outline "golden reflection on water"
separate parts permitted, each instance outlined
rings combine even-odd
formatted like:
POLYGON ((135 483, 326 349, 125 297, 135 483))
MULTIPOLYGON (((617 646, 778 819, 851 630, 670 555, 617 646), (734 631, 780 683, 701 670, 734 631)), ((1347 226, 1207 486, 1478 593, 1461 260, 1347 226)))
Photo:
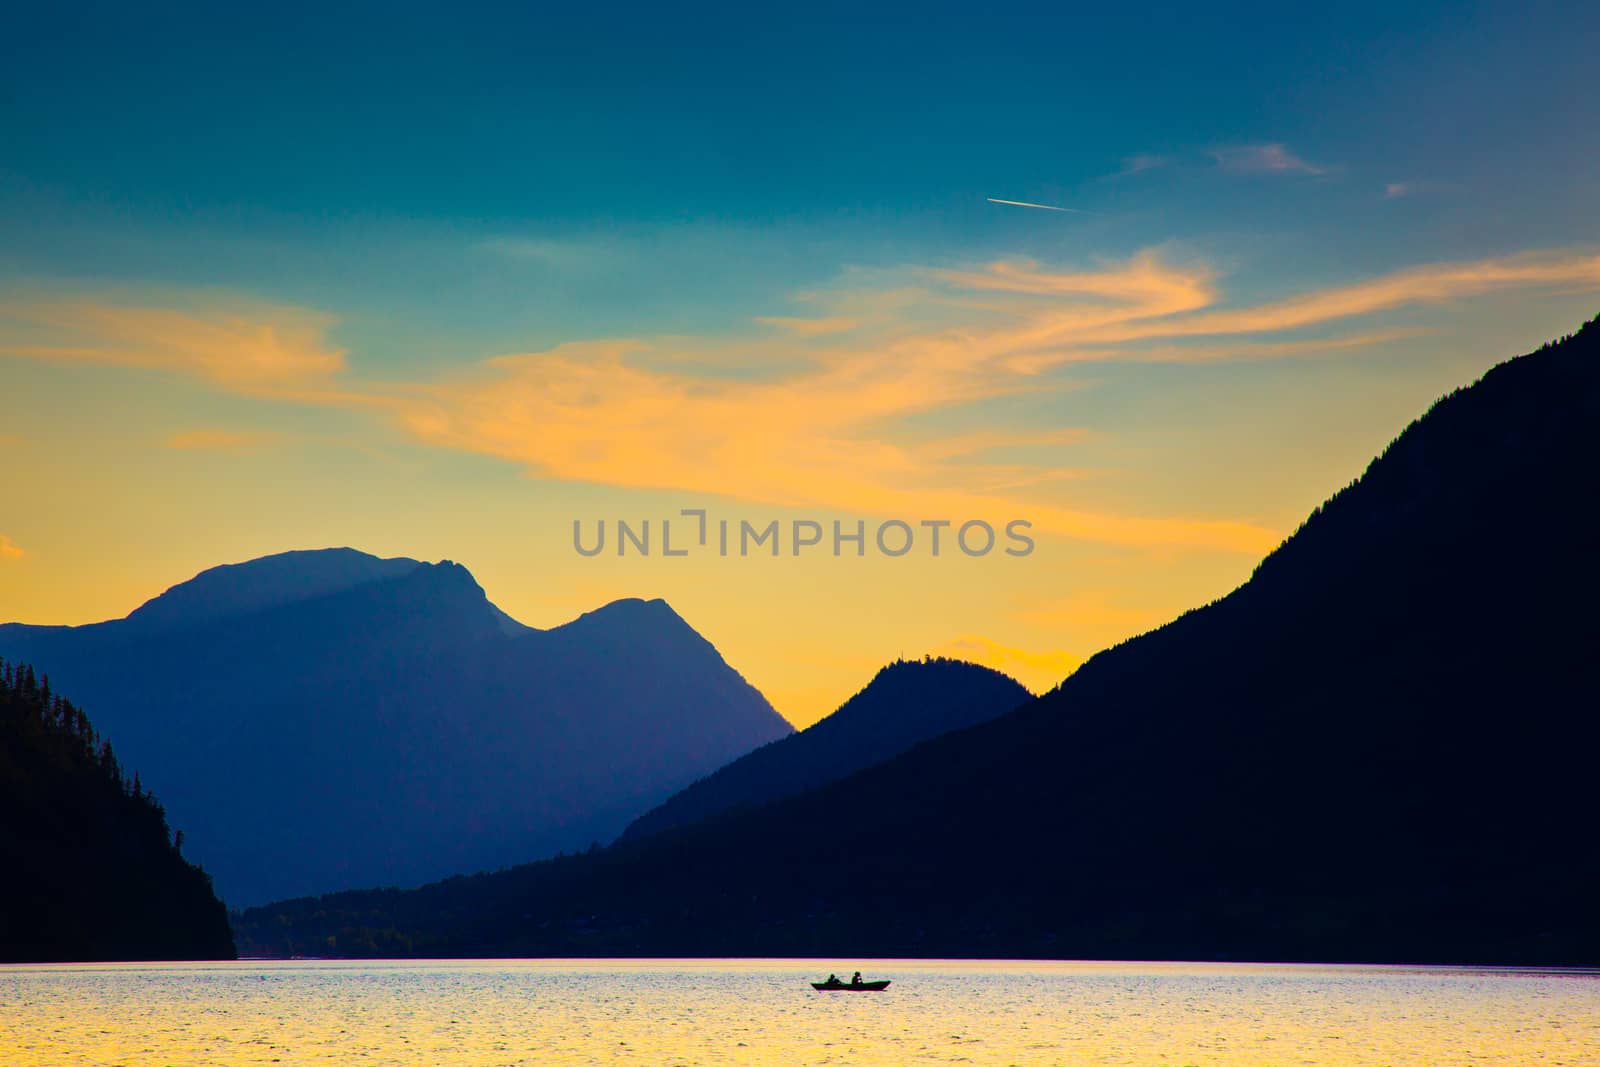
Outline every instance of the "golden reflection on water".
POLYGON ((1600 974, 1455 969, 1206 964, 732 960, 560 961, 395 962, 287 961, 193 964, 0 966, 0 1063, 7 1067, 324 1064, 412 1067, 596 1064, 715 1065, 1203 1065, 1207 1067, 1449 1065, 1600 1065, 1600 974), (806 981, 856 969, 894 981, 885 994, 815 993, 806 981))

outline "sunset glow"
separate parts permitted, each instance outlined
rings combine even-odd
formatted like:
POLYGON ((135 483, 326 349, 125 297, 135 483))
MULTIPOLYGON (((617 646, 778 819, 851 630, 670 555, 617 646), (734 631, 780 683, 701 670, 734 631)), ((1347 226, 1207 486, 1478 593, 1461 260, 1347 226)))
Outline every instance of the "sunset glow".
MULTIPOLYGON (((1005 19, 971 28, 973 55, 941 76, 937 107, 906 104, 895 72, 912 69, 920 29, 867 25, 851 40, 799 27, 788 51, 757 64, 661 26, 620 27, 617 48, 639 66, 637 89, 550 90, 593 77, 561 57, 442 51, 404 79, 407 97, 440 102, 402 116, 385 108, 400 73, 370 86, 327 53, 302 76, 273 66, 276 46, 323 49, 287 25, 241 50, 203 100, 186 94, 184 33, 132 22, 84 41, 41 23, 26 54, 7 54, 8 153, 0 169, 0 438, 10 504, 0 509, 0 620, 74 624, 116 617, 205 567, 293 548, 332 546, 465 563, 500 607, 533 626, 552 626, 619 596, 665 597, 796 725, 815 721, 895 655, 954 654, 992 664, 1043 691, 1096 651, 1230 590, 1315 504, 1347 481, 1430 400, 1513 353, 1572 329, 1600 304, 1600 231, 1595 222, 1595 105, 1549 57, 1489 101, 1474 75, 1505 38, 1498 16, 1481 15, 1352 74, 1294 77, 1294 58, 1328 31, 1277 25, 1271 49, 1211 27, 1160 61, 1173 79, 1239 78, 1178 101, 1095 56, 1094 34, 1061 36, 1047 65, 1005 19), (1027 557, 580 557, 571 525, 675 515, 688 507, 759 521, 1028 520, 1039 547, 1027 557), (66 57, 123 74, 122 108, 44 84, 66 57), (747 91, 713 94, 642 47, 664 32, 747 91), (798 105, 785 88, 825 61, 831 85, 798 105), (1240 109, 1292 81, 1297 103, 1240 109), (1481 119, 1470 137, 1437 118, 1466 112, 1481 119), (1424 69, 1439 92, 1405 92, 1424 69), (308 105, 344 99, 351 119, 308 105)), ((1404 28, 1351 16, 1341 40, 1368 44, 1404 28)), ((398 46, 420 31, 399 18, 374 33, 398 46)))

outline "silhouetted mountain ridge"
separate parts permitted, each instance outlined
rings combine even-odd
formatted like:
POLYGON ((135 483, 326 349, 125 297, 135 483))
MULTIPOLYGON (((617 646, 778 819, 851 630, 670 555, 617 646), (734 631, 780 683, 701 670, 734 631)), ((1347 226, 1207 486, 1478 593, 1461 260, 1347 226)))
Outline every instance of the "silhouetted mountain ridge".
POLYGON ((1033 699, 1031 694, 1014 680, 990 668, 954 659, 932 658, 920 661, 898 661, 880 669, 869 684, 834 712, 804 730, 761 747, 686 788, 632 823, 624 836, 640 836, 770 802, 824 785, 898 754, 926 739, 990 719, 1033 699))
POLYGON ((1499 366, 1433 406, 1228 596, 1094 657, 1052 692, 1006 716, 932 741, 844 781, 755 811, 624 843, 598 854, 390 894, 349 893, 247 912, 235 929, 257 947, 461 954, 938 955, 1600 964, 1600 922, 1591 900, 1600 860, 1586 844, 1594 823, 1593 758, 1600 745, 1593 681, 1600 579, 1600 326, 1592 322, 1574 336, 1499 366))
POLYGON ((217 619, 337 593, 359 585, 405 575, 425 565, 409 558, 380 559, 349 548, 291 551, 244 562, 213 567, 151 599, 129 614, 127 620, 150 628, 191 626, 217 619))
POLYGON ((0 626, 0 654, 29 658, 86 699, 129 757, 163 783, 166 800, 226 897, 244 903, 288 893, 366 883, 414 884, 460 871, 507 865, 612 838, 629 820, 704 773, 791 729, 768 703, 664 602, 619 602, 547 631, 521 626, 500 613, 465 567, 448 561, 432 564, 331 551, 288 554, 205 572, 125 619, 76 628, 0 626))

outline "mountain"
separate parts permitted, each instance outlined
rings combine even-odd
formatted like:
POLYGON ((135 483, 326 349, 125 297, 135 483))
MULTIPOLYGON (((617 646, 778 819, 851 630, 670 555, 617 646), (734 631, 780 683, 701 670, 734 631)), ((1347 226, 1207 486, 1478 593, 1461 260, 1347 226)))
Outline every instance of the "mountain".
POLYGON ((350 954, 408 949, 425 954, 643 954, 1248 959, 1600 965, 1599 852, 1592 848, 1600 709, 1595 697, 1600 585, 1600 319, 1569 338, 1501 365, 1434 405, 1227 596, 1092 658, 1052 692, 1002 718, 936 739, 840 783, 745 814, 623 843, 604 852, 391 894, 351 893, 253 910, 236 922, 235 933, 260 950, 321 943, 350 954))
POLYGON ((679 792, 629 825, 624 837, 637 837, 734 811, 758 806, 826 784, 892 757, 929 738, 996 717, 1032 699, 1032 695, 1016 681, 992 669, 954 659, 932 658, 919 661, 899 661, 882 668, 869 684, 831 714, 806 729, 755 750, 679 792))
POLYGON ((495 607, 465 568, 449 561, 430 564, 339 550, 289 553, 203 572, 119 620, 77 627, 0 626, 0 655, 30 661, 90 706, 126 756, 162 786, 165 800, 225 898, 236 904, 361 884, 416 884, 462 871, 496 867, 611 839, 636 815, 734 757, 792 731, 763 698, 663 601, 622 600, 545 632, 516 624, 495 607))
POLYGON ((133 611, 124 623, 148 631, 180 629, 215 620, 332 594, 375 581, 406 576, 424 565, 410 558, 382 559, 348 548, 307 551, 291 551, 238 564, 218 566, 172 588, 133 611))
POLYGON ((180 959, 232 959, 234 948, 225 910, 204 872, 184 860, 160 806, 136 777, 127 779, 113 751, 80 709, 62 698, 28 666, 0 662, 0 870, 0 962, 180 959))

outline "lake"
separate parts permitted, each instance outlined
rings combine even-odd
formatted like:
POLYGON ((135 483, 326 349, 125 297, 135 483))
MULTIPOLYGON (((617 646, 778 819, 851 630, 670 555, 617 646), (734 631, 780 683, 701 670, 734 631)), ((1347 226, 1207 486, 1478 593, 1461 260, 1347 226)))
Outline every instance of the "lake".
POLYGON ((1582 972, 1350 966, 916 961, 673 960, 543 961, 243 961, 235 963, 0 966, 0 1062, 6 1066, 326 1064, 416 1067, 589 1064, 686 1065, 1220 1065, 1600 1065, 1600 974, 1582 972), (816 993, 805 982, 855 970, 894 981, 886 993, 816 993))

